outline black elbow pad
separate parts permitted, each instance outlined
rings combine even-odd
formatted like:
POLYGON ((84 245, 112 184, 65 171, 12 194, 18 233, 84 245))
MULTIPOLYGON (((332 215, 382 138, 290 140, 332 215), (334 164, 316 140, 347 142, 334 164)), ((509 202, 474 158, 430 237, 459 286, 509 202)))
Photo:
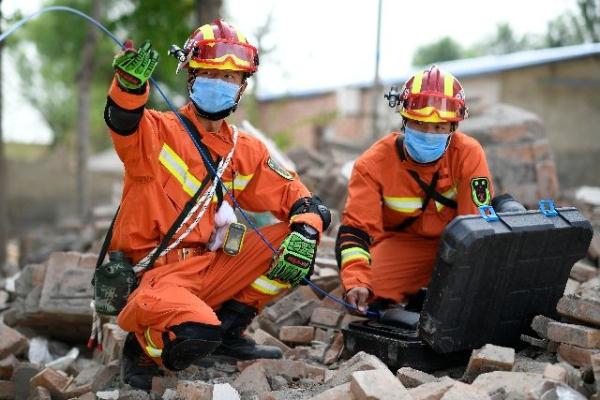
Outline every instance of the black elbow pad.
POLYGON ((123 136, 127 136, 133 134, 138 129, 144 110, 144 106, 133 110, 128 110, 123 108, 118 105, 108 96, 104 113, 104 118, 108 127, 116 133, 123 136))

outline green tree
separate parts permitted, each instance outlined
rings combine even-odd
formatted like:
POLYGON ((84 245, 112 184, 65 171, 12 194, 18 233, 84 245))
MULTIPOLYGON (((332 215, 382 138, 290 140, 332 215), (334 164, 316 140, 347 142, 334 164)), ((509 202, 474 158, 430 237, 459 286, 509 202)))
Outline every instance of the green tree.
POLYGON ((545 40, 547 46, 552 47, 557 47, 588 42, 600 42, 600 0, 577 0, 577 9, 578 13, 570 12, 566 13, 549 22, 545 40))
POLYGON ((463 50, 459 43, 449 37, 445 37, 437 41, 420 47, 416 51, 413 57, 412 64, 415 66, 423 66, 438 62, 448 61, 463 58, 463 50))

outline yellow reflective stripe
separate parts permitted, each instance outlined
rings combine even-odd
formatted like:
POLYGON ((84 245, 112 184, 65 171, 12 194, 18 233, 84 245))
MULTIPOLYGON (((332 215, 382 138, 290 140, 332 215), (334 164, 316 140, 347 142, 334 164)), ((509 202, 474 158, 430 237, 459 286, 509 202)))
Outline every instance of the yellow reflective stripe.
POLYGON ((271 280, 264 275, 260 275, 250 286, 256 290, 262 293, 270 295, 276 295, 281 291, 287 289, 291 287, 291 285, 287 283, 283 283, 273 280, 271 280))
POLYGON ((161 356, 162 352, 162 350, 157 347, 152 340, 150 334, 150 328, 147 328, 144 333, 144 338, 146 339, 147 345, 145 349, 148 355, 149 355, 154 358, 157 358, 161 356))
MULTIPOLYGON (((441 195, 449 199, 455 199, 457 195, 457 190, 456 186, 454 186, 441 195)), ((442 210, 444 207, 444 205, 436 201, 435 203, 438 212, 442 210)))
POLYGON ((203 40, 211 40, 215 39, 213 30, 211 24, 208 24, 201 26, 199 29, 202 34, 203 38, 203 40))
MULTIPOLYGON (((238 191, 242 191, 246 188, 250 181, 253 177, 253 174, 249 175, 239 175, 235 176, 233 186, 231 181, 223 181, 223 185, 225 186, 227 190, 232 190, 238 191)), ((212 202, 218 201, 216 195, 213 195, 212 202)))
POLYGON ((341 251, 341 260, 342 266, 352 261, 360 259, 365 260, 370 263, 371 259, 369 252, 359 247, 351 247, 353 248, 348 248, 341 251))
POLYGON ((422 207, 422 198, 416 197, 384 197, 384 202, 386 206, 395 211, 406 213, 410 213, 416 211, 422 207))
POLYGON ((411 112, 419 114, 425 116, 429 116, 433 114, 434 112, 443 118, 455 118, 457 115, 457 113, 453 111, 441 111, 437 109, 434 107, 429 106, 416 110, 411 110, 411 112))
POLYGON ((423 76, 424 71, 421 71, 414 76, 413 83, 411 91, 411 93, 420 93, 422 84, 423 76))
POLYGON ((444 95, 450 97, 454 97, 453 95, 454 77, 450 74, 446 73, 444 79, 444 95))
POLYGON ((193 196, 200 187, 200 181, 193 175, 189 172, 188 167, 182 159, 165 143, 162 148, 159 158, 161 163, 182 185, 183 190, 191 196, 193 196))

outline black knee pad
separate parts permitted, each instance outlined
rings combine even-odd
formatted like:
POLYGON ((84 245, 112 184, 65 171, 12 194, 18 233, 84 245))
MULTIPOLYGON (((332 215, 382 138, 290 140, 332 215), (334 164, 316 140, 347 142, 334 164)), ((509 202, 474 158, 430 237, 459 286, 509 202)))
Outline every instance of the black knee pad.
POLYGON ((187 368, 194 360, 208 355, 220 345, 222 340, 222 335, 220 326, 191 322, 186 322, 169 328, 176 336, 174 340, 170 340, 168 331, 163 333, 163 341, 164 345, 161 357, 164 366, 170 370, 177 371, 187 368))

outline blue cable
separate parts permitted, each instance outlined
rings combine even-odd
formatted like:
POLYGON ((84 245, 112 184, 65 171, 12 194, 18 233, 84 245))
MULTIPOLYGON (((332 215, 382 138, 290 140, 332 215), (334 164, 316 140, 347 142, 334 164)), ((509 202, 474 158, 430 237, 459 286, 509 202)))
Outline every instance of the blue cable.
MULTIPOLYGON (((208 157, 204 152, 194 136, 191 132, 181 116, 157 82, 151 77, 149 80, 165 101, 170 109, 173 111, 183 126, 188 133, 199 153, 209 167, 210 171, 216 178, 226 192, 245 220, 274 254, 279 253, 240 206, 236 199, 223 183, 220 177, 218 177, 214 168, 208 157)), ((41 9, 20 20, 0 35, 0 42, 2 42, 28 21, 42 14, 52 11, 62 11, 72 13, 88 21, 101 30, 115 42, 119 47, 124 48, 123 43, 110 31, 99 22, 81 11, 67 6, 50 6, 41 9)), ((357 310, 357 308, 342 300, 328 293, 316 285, 306 278, 303 278, 304 282, 322 294, 334 301, 348 308, 357 310)), ((379 312, 367 311, 367 315, 375 317, 379 317, 379 312)))

